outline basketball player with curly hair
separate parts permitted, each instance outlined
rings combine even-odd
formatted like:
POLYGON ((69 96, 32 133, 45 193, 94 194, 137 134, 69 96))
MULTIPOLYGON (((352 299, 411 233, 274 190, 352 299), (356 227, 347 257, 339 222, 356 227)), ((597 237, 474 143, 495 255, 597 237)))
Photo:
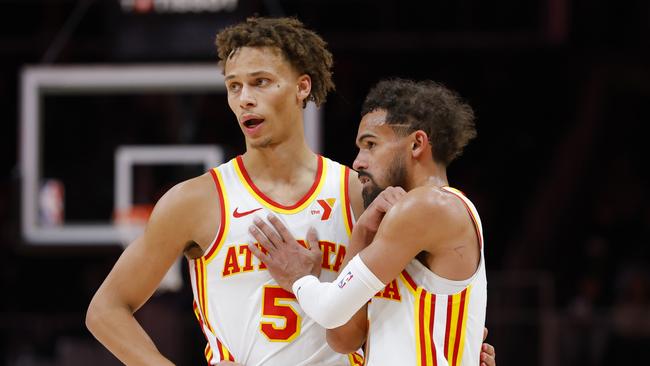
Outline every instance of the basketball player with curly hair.
POLYGON ((331 70, 333 59, 322 38, 295 19, 252 18, 219 32, 216 43, 225 78, 228 102, 247 143, 245 153, 203 175, 180 183, 168 191, 156 205, 143 235, 127 248, 95 295, 88 309, 86 324, 95 337, 123 362, 130 365, 170 365, 132 315, 152 296, 163 276, 180 254, 188 259, 194 298, 194 311, 207 342, 205 353, 208 364, 281 365, 341 365, 360 364, 363 360, 359 354, 338 354, 327 345, 325 329, 306 316, 291 293, 283 289, 273 280, 264 264, 255 258, 249 248, 253 244, 248 229, 255 215, 274 213, 293 233, 303 233, 314 227, 300 242, 325 253, 317 265, 322 271, 320 279, 330 281, 335 279, 346 255, 354 222, 363 210, 360 183, 354 171, 315 153, 307 146, 303 128, 303 109, 309 100, 320 106, 334 86, 331 70))
POLYGON ((312 274, 318 274, 310 261, 317 260, 310 251, 296 244, 283 222, 271 214, 269 219, 277 232, 258 217, 251 228, 253 235, 267 252, 251 246, 251 251, 267 265, 269 271, 282 287, 293 292, 306 314, 328 329, 327 340, 334 350, 345 352, 366 345, 366 365, 457 365, 474 366, 480 363, 487 302, 487 286, 481 222, 475 207, 463 193, 449 186, 446 169, 476 134, 472 109, 454 92, 435 82, 395 79, 380 82, 370 92, 365 101, 356 141, 360 150, 353 164, 362 185, 365 210, 354 227, 347 261, 336 281, 324 282, 312 274))

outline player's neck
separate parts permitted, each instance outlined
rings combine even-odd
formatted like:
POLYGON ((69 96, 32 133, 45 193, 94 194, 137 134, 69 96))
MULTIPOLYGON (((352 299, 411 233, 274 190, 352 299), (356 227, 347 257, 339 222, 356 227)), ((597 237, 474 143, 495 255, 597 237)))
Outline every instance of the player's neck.
POLYGON ((316 158, 316 154, 308 147, 303 136, 298 139, 290 139, 281 143, 261 148, 249 148, 246 153, 242 156, 244 164, 252 179, 275 180, 290 182, 296 180, 296 177, 307 172, 312 172, 317 170, 318 162, 316 158))
POLYGON ((421 164, 416 164, 412 167, 412 171, 410 175, 410 179, 407 180, 408 191, 421 186, 426 186, 443 187, 449 185, 446 173, 446 167, 432 161, 421 164))

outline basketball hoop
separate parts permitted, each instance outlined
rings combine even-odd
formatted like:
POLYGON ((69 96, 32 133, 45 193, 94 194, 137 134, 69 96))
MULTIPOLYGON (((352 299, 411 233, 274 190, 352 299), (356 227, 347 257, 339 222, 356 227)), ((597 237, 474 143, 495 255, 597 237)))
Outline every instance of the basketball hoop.
POLYGON ((143 234, 147 223, 153 209, 153 205, 149 204, 143 204, 139 205, 134 205, 126 209, 116 210, 114 214, 113 222, 120 234, 120 239, 123 246, 127 246, 136 239, 143 234))

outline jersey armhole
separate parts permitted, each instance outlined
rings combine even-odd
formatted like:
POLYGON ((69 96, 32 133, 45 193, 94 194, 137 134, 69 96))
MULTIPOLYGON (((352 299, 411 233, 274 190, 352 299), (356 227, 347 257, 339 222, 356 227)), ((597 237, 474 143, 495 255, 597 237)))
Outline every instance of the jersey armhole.
POLYGON ((206 262, 209 262, 217 253, 226 236, 226 233, 229 225, 228 208, 228 202, 221 174, 217 168, 213 168, 210 172, 216 187, 220 206, 220 214, 219 227, 213 240, 206 250, 203 257, 206 262))
POLYGON ((347 166, 341 165, 342 172, 341 177, 341 195, 343 199, 343 205, 342 210, 344 223, 348 237, 350 237, 353 229, 354 223, 354 217, 349 194, 349 182, 350 170, 347 166))
POLYGON ((468 203, 468 200, 463 192, 459 190, 448 186, 443 188, 444 190, 451 193, 455 196, 462 202, 466 209, 472 221, 475 231, 480 250, 483 250, 483 239, 482 226, 479 218, 475 208, 472 208, 473 204, 468 203))

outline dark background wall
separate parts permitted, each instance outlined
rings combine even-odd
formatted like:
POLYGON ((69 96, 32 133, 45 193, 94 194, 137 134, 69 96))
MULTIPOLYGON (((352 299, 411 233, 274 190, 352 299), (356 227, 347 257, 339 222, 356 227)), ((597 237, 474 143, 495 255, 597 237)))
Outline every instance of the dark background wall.
MULTIPOLYGON (((86 332, 83 321, 86 305, 122 250, 118 245, 101 247, 60 245, 46 248, 27 244, 20 233, 19 86, 21 68, 27 65, 162 63, 214 62, 214 35, 221 28, 255 14, 266 16, 295 15, 323 36, 335 57, 334 75, 337 88, 324 106, 324 155, 350 166, 357 151, 353 143, 364 93, 379 79, 394 76, 440 81, 463 95, 476 110, 479 135, 460 160, 450 166, 450 182, 466 192, 482 212, 490 283, 488 310, 489 341, 497 347, 499 364, 568 365, 640 364, 650 343, 650 277, 648 273, 650 225, 649 179, 645 127, 650 118, 650 3, 643 1, 584 0, 492 1, 240 1, 234 10, 211 13, 128 13, 121 10, 118 0, 1 0, 0 9, 0 253, 0 364, 29 365, 116 364, 86 332)), ((116 143, 216 143, 225 146, 229 158, 243 151, 243 142, 221 96, 184 96, 164 94, 120 100, 91 100, 75 107, 76 99, 46 99, 47 109, 90 137, 96 134, 116 143), (180 133, 188 113, 196 122, 193 134, 180 133), (95 128, 86 121, 105 117, 95 128), (128 128, 119 126, 126 115, 128 128)), ((201 363, 204 343, 191 311, 191 294, 186 285, 182 292, 157 296, 137 314, 163 351, 181 365, 201 363)), ((110 159, 92 154, 102 146, 78 136, 65 155, 56 142, 70 137, 71 131, 50 126, 46 118, 48 150, 72 181, 80 183, 79 189, 108 189, 100 170, 113 168, 110 159), (71 164, 69 156, 81 156, 71 164)), ((76 215, 102 215, 101 207, 80 207, 76 215)))

